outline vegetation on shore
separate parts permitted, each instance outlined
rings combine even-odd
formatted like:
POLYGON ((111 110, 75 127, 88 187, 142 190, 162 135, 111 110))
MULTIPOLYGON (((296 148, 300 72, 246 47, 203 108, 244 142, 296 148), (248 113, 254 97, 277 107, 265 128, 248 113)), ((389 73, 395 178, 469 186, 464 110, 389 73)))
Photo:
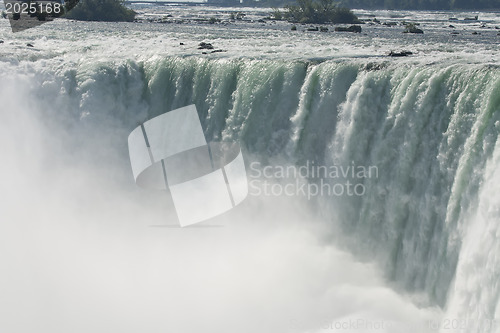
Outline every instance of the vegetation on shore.
POLYGON ((77 5, 77 0, 66 1, 67 13, 64 17, 71 19, 86 21, 96 21, 119 22, 124 22, 122 21, 130 22, 134 20, 136 13, 125 6, 122 0, 80 0, 77 5))
MULTIPOLYGON (((491 9, 496 10, 500 9, 500 0, 338 0, 340 6, 351 8, 364 9, 396 9, 419 10, 459 10, 463 9, 468 10, 491 9)), ((255 6, 282 7, 293 2, 293 0, 267 0, 253 1, 251 0, 244 3, 248 5, 254 4, 255 6)))
POLYGON ((333 0, 297 0, 297 5, 286 5, 283 12, 275 7, 273 10, 272 16, 277 20, 285 19, 290 22, 299 23, 312 23, 316 24, 331 23, 355 24, 360 22, 356 15, 354 15, 350 9, 338 6, 333 0))
POLYGON ((349 6, 351 8, 374 8, 397 9, 435 10, 480 9, 500 9, 500 1, 496 0, 341 0, 342 4, 349 6))

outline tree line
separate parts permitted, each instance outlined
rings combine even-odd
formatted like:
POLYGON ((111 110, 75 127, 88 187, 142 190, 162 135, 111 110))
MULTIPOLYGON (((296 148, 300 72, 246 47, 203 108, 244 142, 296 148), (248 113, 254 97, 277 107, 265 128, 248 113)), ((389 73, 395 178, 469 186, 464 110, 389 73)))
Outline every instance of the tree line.
POLYGON ((420 0, 341 0, 342 4, 351 8, 368 8, 373 9, 377 8, 394 9, 405 9, 428 10, 439 10, 480 9, 500 9, 500 0, 420 0))
MULTIPOLYGON (((500 10, 500 0, 341 0, 337 3, 340 7, 344 7, 362 9, 397 9, 420 10, 469 10, 492 9, 500 10)), ((263 0, 256 2, 261 5, 270 6, 281 7, 295 2, 295 0, 263 0)), ((243 2, 248 5, 252 0, 243 2)))
POLYGON ((319 24, 326 23, 360 23, 357 17, 347 8, 337 6, 333 0, 320 0, 316 1, 310 0, 297 0, 297 5, 285 5, 284 7, 285 11, 283 13, 279 8, 274 8, 273 17, 278 20, 284 19, 290 22, 299 23, 315 23, 319 24))
POLYGON ((71 19, 86 21, 107 21, 111 22, 116 21, 126 21, 130 22, 134 20, 136 13, 132 10, 126 7, 123 0, 66 0, 65 4, 67 13, 64 17, 71 19))

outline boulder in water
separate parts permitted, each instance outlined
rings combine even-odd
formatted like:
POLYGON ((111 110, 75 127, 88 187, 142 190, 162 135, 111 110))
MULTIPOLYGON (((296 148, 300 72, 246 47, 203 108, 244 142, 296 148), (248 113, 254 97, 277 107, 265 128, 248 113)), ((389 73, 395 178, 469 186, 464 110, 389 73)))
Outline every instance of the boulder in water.
POLYGON ((399 52, 394 51, 390 51, 390 53, 388 55, 392 57, 405 57, 413 54, 413 52, 404 50, 399 52))
POLYGON ((199 45, 198 49, 207 49, 209 50, 214 49, 213 45, 210 43, 201 42, 199 45))
POLYGON ((362 29, 361 26, 357 25, 353 25, 349 27, 336 27, 335 30, 337 32, 348 32, 361 33, 362 29))
POLYGON ((478 16, 476 14, 476 16, 472 18, 470 17, 468 17, 464 18, 464 21, 476 21, 478 20, 478 16))
POLYGON ((404 32, 405 33, 423 34, 424 33, 423 30, 420 29, 416 27, 417 26, 413 23, 408 23, 407 25, 406 23, 406 28, 404 32))

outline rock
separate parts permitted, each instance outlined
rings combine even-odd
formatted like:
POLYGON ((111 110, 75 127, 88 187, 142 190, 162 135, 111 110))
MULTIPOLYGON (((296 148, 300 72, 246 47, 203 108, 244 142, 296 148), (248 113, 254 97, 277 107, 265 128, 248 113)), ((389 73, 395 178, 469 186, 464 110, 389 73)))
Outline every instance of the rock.
POLYGON ((3 44, 5 42, 2 40, 0 40, 0 44, 3 44))
POLYGON ((417 28, 413 28, 411 29, 407 29, 403 32, 405 33, 418 34, 422 34, 425 32, 421 29, 417 28))
POLYGON ((28 44, 25 46, 30 47, 34 47, 34 45, 30 43, 26 43, 28 44))
POLYGON ((392 57, 404 57, 414 54, 410 51, 408 51, 404 50, 400 52, 390 51, 390 53, 388 55, 392 57))
POLYGON ((473 18, 469 17, 464 18, 464 21, 476 21, 478 20, 478 16, 477 15, 473 18))
POLYGON ((472 31, 472 35, 480 35, 481 33, 476 32, 475 30, 473 33, 472 31))
POLYGON ((291 28, 292 31, 296 31, 297 29, 297 28, 294 24, 291 28))
POLYGON ((181 46, 186 44, 182 43, 184 42, 180 42, 179 45, 181 45, 181 46))
POLYGON ((209 51, 210 52, 206 51, 203 51, 202 54, 206 55, 216 53, 223 52, 227 52, 226 50, 218 49, 217 50, 209 51))
POLYGON ((449 25, 449 28, 455 28, 455 26, 451 25, 449 25))
POLYGON ((448 21, 458 21, 458 18, 452 17, 448 19, 450 20, 448 21))
POLYGON ((361 26, 355 25, 353 25, 347 28, 345 27, 335 27, 335 31, 338 32, 350 32, 361 33, 362 29, 361 26))
POLYGON ((321 26, 320 28, 320 32, 328 32, 329 31, 328 27, 325 27, 321 26))
POLYGON ((365 65, 365 70, 367 71, 371 71, 380 70, 386 67, 386 64, 384 63, 375 63, 371 62, 365 65))
POLYGON ((319 28, 317 27, 311 27, 306 30, 308 31, 319 31, 319 28))
POLYGON ((210 49, 208 50, 214 49, 213 45, 210 43, 201 42, 199 45, 198 49, 210 49))
POLYGON ((420 29, 413 26, 410 26, 409 28, 408 26, 404 32, 405 33, 424 34, 423 30, 420 29))
POLYGON ((207 22, 210 24, 214 24, 220 22, 220 19, 218 19, 214 17, 210 17, 210 18, 207 22))
POLYGON ((353 25, 349 27, 349 31, 357 33, 361 33, 362 31, 362 30, 361 26, 355 25, 353 25))

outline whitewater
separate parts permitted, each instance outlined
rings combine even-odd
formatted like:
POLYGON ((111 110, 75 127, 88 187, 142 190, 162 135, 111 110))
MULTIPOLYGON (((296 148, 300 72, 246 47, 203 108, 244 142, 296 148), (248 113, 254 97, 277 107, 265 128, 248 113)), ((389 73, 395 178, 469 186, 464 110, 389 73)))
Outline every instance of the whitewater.
MULTIPOLYGON (((425 35, 402 34, 403 27, 364 24, 362 34, 306 31, 309 25, 298 25, 295 32, 287 22, 262 21, 271 9, 134 5, 142 21, 133 23, 74 22, 60 19, 13 35, 6 19, 0 21, 0 171, 3 179, 0 189, 0 332, 15 332, 281 332, 463 332, 500 333, 500 139, 500 89, 500 13, 480 13, 478 22, 460 21, 479 13, 388 11, 354 11, 362 18, 378 18, 381 22, 410 21, 420 23, 425 35), (356 179, 365 189, 362 195, 322 195, 311 197, 276 195, 251 195, 241 206, 196 228, 177 228, 174 206, 166 193, 140 189, 134 184, 127 147, 128 134, 146 119, 195 103, 208 142, 240 142, 247 165, 294 170, 308 164, 347 171, 350 166, 377 169, 376 176, 356 179), (222 52, 211 53, 198 49, 199 42, 208 42, 222 52), (389 51, 413 51, 410 57, 391 58, 389 51), (240 10, 247 14, 243 20, 230 20, 229 13, 240 10), (214 25, 199 20, 211 17, 222 20, 214 25), (177 24, 153 22, 166 16, 177 24)), ((270 181, 279 185, 288 182, 273 174, 270 181)), ((316 179, 300 179, 312 184, 316 179)))

